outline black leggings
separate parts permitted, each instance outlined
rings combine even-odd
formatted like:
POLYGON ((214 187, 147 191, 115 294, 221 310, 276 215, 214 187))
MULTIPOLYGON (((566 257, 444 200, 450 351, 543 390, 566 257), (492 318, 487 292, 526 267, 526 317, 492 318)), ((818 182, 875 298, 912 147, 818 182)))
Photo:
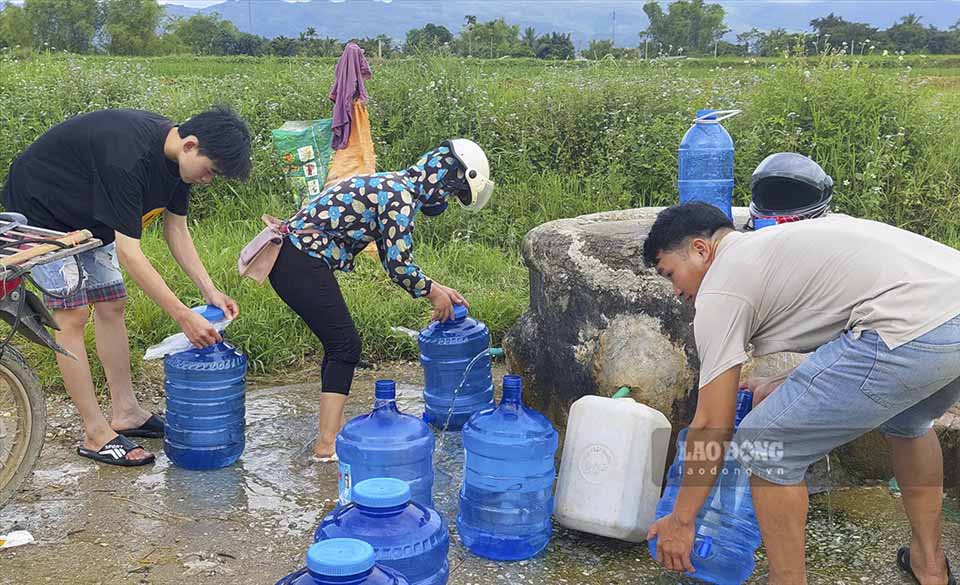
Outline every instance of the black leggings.
POLYGON ((361 355, 361 341, 332 270, 324 260, 311 256, 295 247, 285 238, 278 258, 269 278, 272 286, 279 296, 294 312, 298 314, 321 342, 324 352, 321 368, 322 391, 348 395, 351 386, 355 369, 361 355))

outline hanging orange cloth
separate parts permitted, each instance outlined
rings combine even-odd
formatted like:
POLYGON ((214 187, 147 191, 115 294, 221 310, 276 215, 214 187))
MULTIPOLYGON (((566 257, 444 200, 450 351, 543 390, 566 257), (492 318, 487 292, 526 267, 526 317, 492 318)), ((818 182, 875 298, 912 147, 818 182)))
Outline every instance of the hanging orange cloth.
POLYGON ((372 140, 370 122, 365 102, 358 99, 353 102, 352 124, 346 148, 334 151, 324 187, 325 189, 338 182, 356 175, 372 174, 376 172, 376 158, 372 140))
MULTIPOLYGON (((348 142, 345 148, 338 150, 334 150, 324 189, 336 183, 356 175, 372 174, 376 172, 376 158, 372 140, 370 121, 365 103, 357 98, 353 103, 352 122, 348 142)), ((363 253, 379 260, 376 244, 371 243, 364 248, 363 253)))

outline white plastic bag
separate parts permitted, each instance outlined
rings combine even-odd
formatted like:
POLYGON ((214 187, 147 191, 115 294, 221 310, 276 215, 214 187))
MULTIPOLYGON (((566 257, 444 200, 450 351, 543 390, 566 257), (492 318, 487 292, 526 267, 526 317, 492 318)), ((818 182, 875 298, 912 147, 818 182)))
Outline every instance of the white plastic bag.
MULTIPOLYGON (((147 349, 144 355, 144 361, 164 358, 166 356, 195 348, 183 332, 181 332, 167 337, 159 343, 152 346, 147 349)), ((221 335, 225 329, 232 321, 232 319, 226 319, 210 323, 221 335)))
POLYGON ((34 538, 31 533, 25 530, 17 530, 0 536, 0 549, 9 548, 35 543, 34 538))

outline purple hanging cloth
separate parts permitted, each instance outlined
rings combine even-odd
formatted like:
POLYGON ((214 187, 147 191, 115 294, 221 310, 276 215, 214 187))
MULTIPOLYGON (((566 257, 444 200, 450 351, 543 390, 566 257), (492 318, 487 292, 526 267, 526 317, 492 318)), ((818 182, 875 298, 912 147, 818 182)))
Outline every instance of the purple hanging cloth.
POLYGON ((335 79, 330 91, 329 99, 334 102, 332 128, 332 148, 338 150, 346 148, 351 130, 353 103, 354 99, 359 99, 366 102, 368 98, 363 79, 371 79, 371 69, 365 58, 363 49, 353 42, 349 42, 345 47, 336 67, 335 74, 335 79))

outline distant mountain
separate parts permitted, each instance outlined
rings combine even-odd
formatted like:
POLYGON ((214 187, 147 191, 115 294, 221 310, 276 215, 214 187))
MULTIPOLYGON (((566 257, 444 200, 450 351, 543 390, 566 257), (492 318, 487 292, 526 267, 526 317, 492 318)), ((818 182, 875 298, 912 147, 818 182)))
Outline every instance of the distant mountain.
MULTIPOLYGON (((176 0, 169 0, 165 7, 168 15, 187 17, 197 13, 218 13, 244 31, 271 38, 278 36, 294 37, 310 26, 322 37, 334 37, 344 40, 351 37, 369 37, 385 34, 402 43, 407 31, 431 23, 445 26, 455 34, 462 28, 465 15, 474 15, 481 21, 502 17, 509 23, 533 28, 540 34, 556 31, 572 34, 577 47, 584 47, 590 40, 615 38, 618 46, 635 46, 638 42, 638 33, 647 27, 648 20, 642 9, 645 0, 622 1, 600 0, 550 0, 528 1, 506 0, 340 0, 311 0, 292 2, 281 0, 229 0, 199 9, 175 4, 176 0)), ((794 31, 809 30, 809 20, 833 13, 850 21, 865 22, 881 29, 887 28, 909 13, 918 14, 923 24, 946 30, 960 20, 960 0, 909 0, 887 1, 719 0, 727 12, 726 23, 732 30, 730 37, 752 28, 763 30, 782 28, 794 31)))
POLYGON ((199 12, 197 8, 192 8, 177 4, 165 4, 163 7, 167 15, 173 17, 183 17, 187 18, 199 12))

